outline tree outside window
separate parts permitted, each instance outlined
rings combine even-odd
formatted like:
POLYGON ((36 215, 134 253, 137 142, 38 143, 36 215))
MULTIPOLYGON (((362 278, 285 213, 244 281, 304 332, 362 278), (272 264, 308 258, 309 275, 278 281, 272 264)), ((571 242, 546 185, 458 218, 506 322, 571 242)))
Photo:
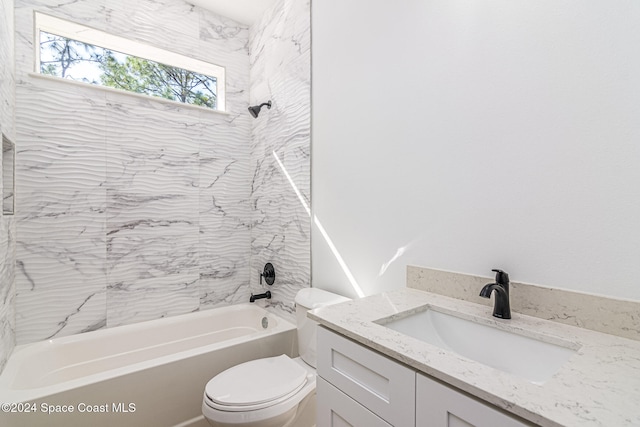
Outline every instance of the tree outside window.
POLYGON ((138 57, 114 51, 68 38, 40 31, 40 72, 44 74, 133 92, 215 109, 217 108, 217 78, 138 57))

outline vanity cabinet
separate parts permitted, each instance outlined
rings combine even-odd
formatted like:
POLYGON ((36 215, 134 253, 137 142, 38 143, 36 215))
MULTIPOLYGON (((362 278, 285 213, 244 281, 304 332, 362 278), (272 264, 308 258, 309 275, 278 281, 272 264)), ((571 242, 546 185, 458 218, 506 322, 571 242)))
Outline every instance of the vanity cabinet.
POLYGON ((421 373, 417 373, 416 380, 416 426, 437 427, 530 427, 530 425, 510 416, 491 406, 439 382, 421 373))
POLYGON ((316 386, 317 396, 317 426, 332 427, 346 427, 355 426, 378 427, 394 427, 360 404, 320 377, 318 377, 316 386))
MULTIPOLYGON (((319 384, 324 380, 367 410, 390 425, 397 427, 415 427, 415 371, 393 360, 320 326, 317 337, 317 370, 319 384)), ((321 402, 326 401, 321 394, 323 390, 318 388, 318 413, 327 412, 327 408, 321 408, 321 402)), ((318 427, 341 425, 347 426, 350 424, 322 424, 319 417, 318 427)), ((354 427, 362 426, 367 427, 366 423, 359 421, 354 427)), ((337 414, 344 412, 344 408, 335 408, 337 414)), ((333 404, 334 400, 327 403, 333 404)))
POLYGON ((398 362, 328 329, 320 326, 317 337, 317 427, 324 427, 468 427, 527 427, 531 426, 483 402, 441 383, 398 362))

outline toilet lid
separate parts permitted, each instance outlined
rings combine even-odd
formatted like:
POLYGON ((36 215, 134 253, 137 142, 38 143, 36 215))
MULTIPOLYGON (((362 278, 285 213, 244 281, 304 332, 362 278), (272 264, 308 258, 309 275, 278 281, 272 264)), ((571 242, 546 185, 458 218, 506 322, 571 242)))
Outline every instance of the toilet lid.
POLYGON ((207 383, 205 390, 207 397, 216 404, 225 406, 244 407, 259 405, 276 400, 302 388, 306 381, 307 371, 284 354, 276 357, 259 359, 240 364, 226 370, 216 376, 207 383))

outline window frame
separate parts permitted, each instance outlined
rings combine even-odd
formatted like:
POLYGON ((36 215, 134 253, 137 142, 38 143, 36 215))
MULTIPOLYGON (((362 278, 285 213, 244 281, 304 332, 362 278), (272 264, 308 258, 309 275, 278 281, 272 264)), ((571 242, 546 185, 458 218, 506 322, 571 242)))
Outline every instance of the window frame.
MULTIPOLYGON (((216 109, 206 108, 211 111, 226 112, 225 81, 226 67, 217 65, 133 40, 111 34, 79 24, 34 11, 34 72, 41 75, 40 62, 40 35, 41 31, 129 55, 194 72, 216 78, 216 109)), ((183 105, 197 105, 183 103, 178 101, 155 97, 143 94, 135 94, 148 96, 150 98, 176 102, 183 105)), ((109 88, 106 86, 96 85, 85 83, 95 87, 109 88)), ((120 89, 117 89, 126 93, 135 93, 120 89)))

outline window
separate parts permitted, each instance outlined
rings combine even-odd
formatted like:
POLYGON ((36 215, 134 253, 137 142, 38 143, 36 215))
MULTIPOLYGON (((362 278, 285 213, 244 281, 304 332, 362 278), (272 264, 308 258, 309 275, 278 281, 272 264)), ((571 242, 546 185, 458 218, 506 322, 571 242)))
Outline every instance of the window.
POLYGON ((116 36, 36 12, 36 24, 37 50, 36 71, 41 74, 153 96, 189 104, 220 110, 225 109, 224 84, 225 76, 223 67, 215 65, 116 36))

